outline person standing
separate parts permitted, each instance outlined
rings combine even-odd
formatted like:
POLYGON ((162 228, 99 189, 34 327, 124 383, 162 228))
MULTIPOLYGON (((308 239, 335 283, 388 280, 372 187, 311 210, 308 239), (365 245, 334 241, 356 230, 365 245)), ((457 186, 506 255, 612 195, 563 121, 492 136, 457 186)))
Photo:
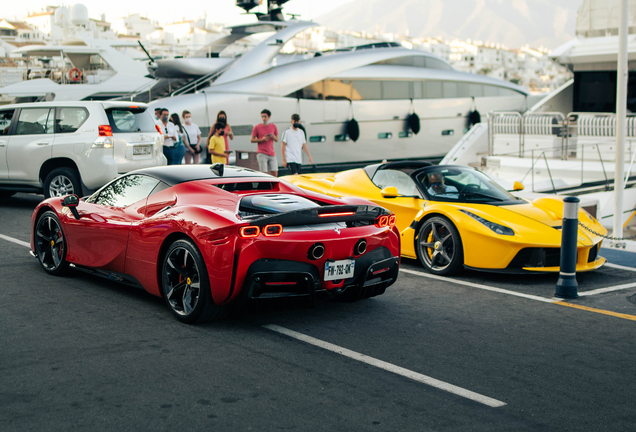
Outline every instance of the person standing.
POLYGON ((194 164, 198 164, 203 147, 201 144, 201 132, 197 124, 192 123, 192 116, 190 112, 185 109, 181 114, 185 124, 183 126, 187 140, 185 158, 185 163, 190 164, 192 160, 194 164))
POLYGON ((177 132, 175 127, 173 123, 169 121, 169 111, 166 109, 162 109, 161 114, 161 119, 160 128, 162 129, 164 141, 163 146, 163 152, 168 162, 168 165, 172 165, 175 164, 174 158, 175 156, 175 145, 177 141, 177 132))
POLYGON ((252 133, 251 142, 258 144, 257 157, 260 172, 267 172, 276 177, 278 174, 278 164, 273 145, 274 142, 278 142, 278 131, 276 125, 270 122, 271 114, 270 110, 264 109, 261 113, 262 123, 255 126, 252 133))
POLYGON ((223 138, 225 125, 221 123, 216 123, 212 129, 213 133, 208 143, 208 152, 211 156, 211 163, 226 163, 226 158, 225 141, 223 138))
POLYGON ((291 117, 291 127, 284 132, 281 141, 282 166, 290 168, 291 174, 300 174, 302 162, 302 150, 304 150, 308 157, 310 165, 314 163, 306 144, 305 134, 301 128, 300 130, 300 116, 294 113, 291 117))
POLYGON ((173 157, 174 161, 174 164, 182 164, 184 156, 186 152, 186 146, 188 142, 185 134, 185 130, 182 125, 179 117, 177 113, 173 113, 171 116, 171 121, 175 126, 177 133, 178 138, 174 148, 175 148, 173 157))
MULTIPOLYGON (((234 136, 231 127, 227 121, 227 114, 222 110, 217 113, 216 123, 221 123, 225 125, 224 132, 223 136, 225 141, 225 151, 227 156, 226 163, 229 163, 229 153, 231 153, 229 149, 229 140, 233 140, 234 136)), ((214 134, 214 130, 215 129, 211 128, 208 135, 207 141, 209 142, 210 138, 214 134)))

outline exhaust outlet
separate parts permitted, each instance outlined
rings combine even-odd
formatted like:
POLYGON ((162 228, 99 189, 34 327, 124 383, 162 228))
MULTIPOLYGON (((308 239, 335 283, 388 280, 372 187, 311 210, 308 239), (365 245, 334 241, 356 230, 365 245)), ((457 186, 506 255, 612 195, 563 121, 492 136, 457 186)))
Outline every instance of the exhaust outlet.
POLYGON ((317 260, 323 257, 325 252, 325 248, 323 244, 321 243, 316 243, 310 247, 307 255, 310 260, 317 260))
POLYGON ((355 244, 354 249, 354 254, 357 255, 361 255, 365 253, 367 248, 367 242, 365 239, 361 239, 355 244))

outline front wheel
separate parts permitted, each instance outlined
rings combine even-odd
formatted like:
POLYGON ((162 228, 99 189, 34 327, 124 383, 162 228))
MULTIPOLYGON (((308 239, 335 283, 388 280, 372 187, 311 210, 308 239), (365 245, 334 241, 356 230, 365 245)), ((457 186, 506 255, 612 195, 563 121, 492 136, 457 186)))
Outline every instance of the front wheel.
POLYGON ((423 222, 416 240, 416 250, 418 258, 423 266, 430 272, 437 275, 450 275, 458 272, 462 269, 463 263, 463 250, 461 238, 455 226, 445 217, 433 217, 423 222))
POLYGON ((66 260, 66 255, 67 251, 65 237, 59 220, 55 213, 51 211, 47 211, 41 215, 36 223, 34 239, 35 247, 35 252, 41 265, 46 272, 53 275, 61 275, 65 273, 69 264, 66 260))
POLYGON ((223 318, 226 308, 215 305, 212 298, 207 270, 204 260, 195 245, 189 240, 178 240, 170 245, 164 257, 161 269, 162 273, 162 292, 165 302, 172 313, 180 322, 187 323, 203 322, 223 318))
POLYGON ((53 169, 46 177, 43 185, 43 189, 45 198, 56 197, 60 197, 72 194, 82 195, 82 190, 79 173, 75 169, 64 167, 53 169))

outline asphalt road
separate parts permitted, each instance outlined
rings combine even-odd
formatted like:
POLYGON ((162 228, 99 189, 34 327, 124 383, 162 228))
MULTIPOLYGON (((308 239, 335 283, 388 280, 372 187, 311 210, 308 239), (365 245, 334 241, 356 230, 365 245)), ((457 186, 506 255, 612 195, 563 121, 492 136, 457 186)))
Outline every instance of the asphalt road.
MULTIPOLYGON (((636 420, 635 328, 636 304, 629 301, 636 288, 612 291, 567 302, 577 308, 551 302, 556 276, 515 277, 467 272, 455 280, 436 279, 402 271, 398 281, 382 296, 354 303, 321 302, 313 310, 287 304, 252 305, 237 315, 221 322, 189 327, 175 321, 161 300, 142 291, 78 272, 64 278, 47 276, 25 246, 0 238, 0 425, 1 431, 140 431, 353 430, 362 431, 633 431, 636 420), (495 408, 267 329, 270 323, 505 403, 495 408)), ((29 216, 41 197, 21 194, 0 203, 0 234, 23 241, 29 241, 29 216)), ((580 292, 636 282, 636 272, 607 267, 590 275, 579 275, 580 292)), ((424 272, 415 261, 404 261, 405 270, 424 272)))

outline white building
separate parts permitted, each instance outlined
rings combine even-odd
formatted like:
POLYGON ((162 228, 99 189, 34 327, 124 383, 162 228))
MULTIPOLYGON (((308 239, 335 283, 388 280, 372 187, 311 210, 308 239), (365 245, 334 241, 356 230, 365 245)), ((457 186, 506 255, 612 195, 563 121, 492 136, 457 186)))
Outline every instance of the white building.
POLYGON ((47 36, 51 36, 51 32, 53 28, 55 17, 54 19, 54 15, 56 7, 49 6, 45 11, 29 14, 24 20, 24 22, 33 28, 40 31, 47 36))
POLYGON ((161 28, 157 22, 153 22, 149 18, 143 17, 139 14, 132 14, 125 17, 118 18, 113 22, 111 27, 114 32, 118 35, 138 37, 139 39, 143 40, 147 39, 149 35, 156 31, 157 29, 161 28))

